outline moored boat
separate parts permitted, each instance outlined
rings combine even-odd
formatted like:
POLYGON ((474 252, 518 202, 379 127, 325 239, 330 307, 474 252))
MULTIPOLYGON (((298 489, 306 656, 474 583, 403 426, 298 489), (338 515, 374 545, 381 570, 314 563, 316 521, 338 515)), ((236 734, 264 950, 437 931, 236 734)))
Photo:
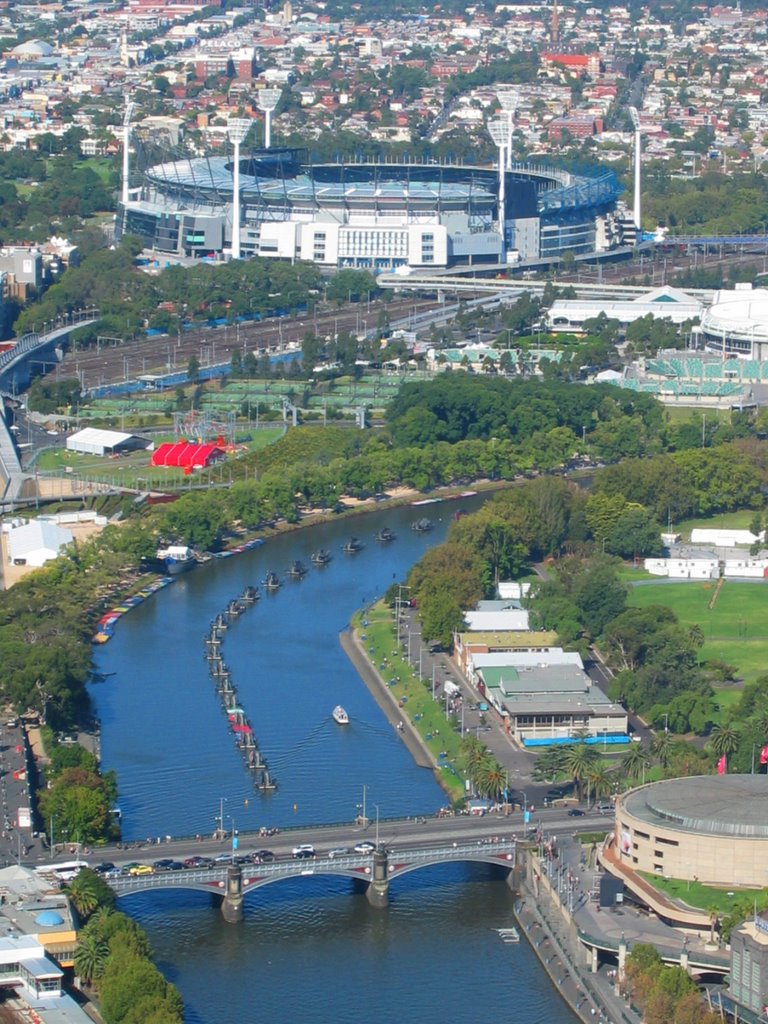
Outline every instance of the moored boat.
POLYGON ((423 517, 414 522, 411 527, 412 530, 416 532, 430 532, 433 528, 433 523, 429 518, 423 517))
POLYGON ((329 552, 323 549, 319 549, 311 554, 311 561, 313 565, 318 566, 327 565, 331 560, 331 556, 329 552))
POLYGON ((332 717, 337 724, 344 725, 349 724, 349 717, 347 712, 341 705, 337 705, 332 712, 332 717))
POLYGON ((278 575, 273 570, 267 573, 263 583, 264 588, 269 591, 274 591, 280 588, 281 582, 278 575))
POLYGON ((170 575, 177 575, 189 571, 195 567, 197 562, 192 549, 186 546, 180 545, 170 545, 166 548, 158 549, 156 558, 164 565, 164 571, 170 575))
POLYGON ((308 571, 301 561, 296 560, 291 563, 286 574, 292 579, 301 579, 308 571))
POLYGON ((353 554, 362 550, 364 546, 356 537, 352 537, 344 544, 343 550, 345 554, 353 554))
POLYGON ((383 527, 375 534, 375 538, 378 542, 385 543, 391 542, 396 539, 395 533, 388 527, 383 527))

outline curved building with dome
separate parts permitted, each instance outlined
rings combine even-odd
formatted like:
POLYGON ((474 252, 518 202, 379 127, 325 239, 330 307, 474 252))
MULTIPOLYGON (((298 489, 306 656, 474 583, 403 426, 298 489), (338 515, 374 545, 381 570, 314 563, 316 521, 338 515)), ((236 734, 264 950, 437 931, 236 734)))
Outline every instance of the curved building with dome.
POLYGON ((713 303, 702 318, 700 326, 695 329, 700 343, 706 350, 724 355, 733 355, 756 361, 768 360, 768 289, 751 287, 747 285, 730 290, 721 290, 715 293, 713 303))
POLYGON ((768 882, 768 775, 729 775, 725 774, 666 780, 637 788, 623 795, 616 804, 616 852, 621 864, 628 869, 720 886, 765 887, 768 882))

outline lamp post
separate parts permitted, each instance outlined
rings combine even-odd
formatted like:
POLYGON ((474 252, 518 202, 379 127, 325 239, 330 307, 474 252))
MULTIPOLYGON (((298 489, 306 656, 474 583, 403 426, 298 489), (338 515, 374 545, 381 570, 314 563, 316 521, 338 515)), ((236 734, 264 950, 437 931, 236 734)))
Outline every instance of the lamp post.
POLYGON ((52 852, 54 848, 54 828, 55 816, 51 816, 50 821, 50 848, 52 852))
POLYGON ((224 833, 223 822, 223 806, 227 799, 228 798, 220 797, 220 806, 218 820, 218 832, 221 837, 224 833))
POLYGON ((237 848, 237 835, 234 816, 230 815, 231 827, 231 859, 234 860, 235 852, 237 848))
POLYGON ((375 844, 377 851, 379 847, 379 805, 375 804, 376 817, 375 822, 375 844))

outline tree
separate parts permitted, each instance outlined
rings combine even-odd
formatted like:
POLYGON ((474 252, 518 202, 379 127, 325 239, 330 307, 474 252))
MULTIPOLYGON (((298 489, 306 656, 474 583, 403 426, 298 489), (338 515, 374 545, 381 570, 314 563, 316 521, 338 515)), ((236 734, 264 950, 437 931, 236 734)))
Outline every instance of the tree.
POLYGON ((105 907, 109 908, 114 907, 115 899, 115 894, 98 873, 84 867, 66 888, 67 895, 78 914, 82 918, 88 918, 99 908, 105 907))
POLYGON ((75 973, 83 980, 86 985, 90 985, 102 976, 108 960, 109 949, 106 943, 95 934, 80 934, 73 958, 75 973))
POLYGON ((651 744, 651 753, 661 766, 665 768, 669 765, 672 754, 673 738, 666 729, 655 734, 651 744))
POLYGON ((713 753, 718 757, 728 757, 736 751, 739 743, 739 730, 730 724, 725 724, 714 727, 710 739, 710 743, 713 753))
POLYGON ((200 362, 196 355, 192 355, 188 361, 187 372, 187 376, 190 381, 194 383, 199 379, 200 367, 200 362))
POLYGON ((650 762, 650 756, 648 751, 642 743, 632 743, 628 749, 622 756, 620 763, 621 773, 629 779, 634 780, 644 777, 645 772, 650 762))
POLYGON ((598 755, 594 747, 584 742, 580 742, 564 746, 563 768, 570 776, 574 783, 580 801, 583 795, 583 786, 594 767, 598 755))

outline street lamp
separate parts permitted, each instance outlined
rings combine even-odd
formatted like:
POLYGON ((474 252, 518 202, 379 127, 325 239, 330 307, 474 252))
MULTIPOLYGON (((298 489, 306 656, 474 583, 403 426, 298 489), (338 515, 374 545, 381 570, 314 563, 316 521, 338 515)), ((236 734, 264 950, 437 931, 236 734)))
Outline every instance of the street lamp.
POLYGON ((375 804, 376 817, 375 824, 375 842, 377 851, 379 847, 379 805, 375 804))
POLYGON ((220 807, 218 819, 219 824, 218 831, 220 836, 223 836, 224 832, 223 825, 223 806, 227 799, 228 798, 220 797, 220 807))

